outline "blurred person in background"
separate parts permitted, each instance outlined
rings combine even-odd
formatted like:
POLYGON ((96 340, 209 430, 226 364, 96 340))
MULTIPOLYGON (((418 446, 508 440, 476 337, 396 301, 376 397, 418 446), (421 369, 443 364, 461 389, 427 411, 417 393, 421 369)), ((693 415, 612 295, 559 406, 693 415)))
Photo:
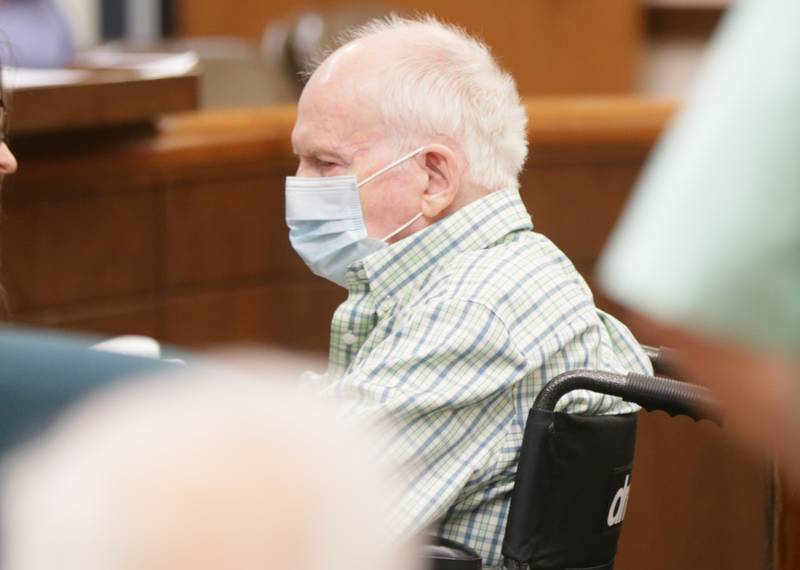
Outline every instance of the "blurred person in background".
MULTIPOLYGON (((340 399, 347 412, 368 419, 391 418, 393 432, 383 451, 413 471, 414 480, 397 506, 398 521, 412 530, 426 529, 476 549, 488 566, 497 565, 527 412, 542 385, 566 369, 591 368, 619 372, 651 372, 649 361, 625 326, 595 307, 590 290, 570 261, 545 236, 533 232, 531 219, 520 197, 518 178, 527 154, 527 117, 513 79, 499 67, 487 47, 459 29, 428 18, 409 20, 396 17, 372 22, 354 32, 349 41, 326 58, 312 74, 300 98, 291 142, 299 159, 297 176, 286 179, 287 220, 291 243, 313 272, 347 288, 349 295, 333 316, 328 373, 314 380, 319 393, 340 399)), ((632 412, 635 407, 616 399, 582 391, 561 399, 558 410, 577 413, 608 414, 632 412)))
MULTIPOLYGON (((5 176, 15 173, 18 165, 14 155, 11 151, 6 140, 8 132, 8 108, 2 82, 2 66, 0 63, 0 214, 2 211, 2 187, 5 176)), ((2 321, 8 312, 8 307, 6 293, 2 286, 2 280, 0 279, 0 321, 2 321)), ((2 277, 2 249, 0 246, 0 278, 2 277)))
POLYGON ((612 239, 599 269, 608 294, 640 313, 641 322, 654 338, 681 351, 686 376, 713 389, 727 405, 729 428, 759 457, 773 449, 800 483, 800 319, 800 64, 800 3, 795 0, 753 0, 736 3, 714 41, 704 72, 687 105, 658 148, 612 239))
POLYGON ((388 530, 389 506, 399 476, 375 462, 374 446, 360 428, 342 420, 330 404, 297 397, 296 373, 286 374, 285 356, 271 355, 268 368, 247 364, 257 376, 211 369, 132 381, 98 394, 72 409, 45 435, 7 460, 2 473, 2 567, 6 570, 244 570, 278 568, 301 570, 415 570, 419 552, 388 530))
POLYGON ((59 7, 51 0, 0 0, 0 42, 9 46, 3 50, 3 64, 12 66, 42 68, 62 68, 71 61, 74 51, 72 36, 66 20, 59 7))
POLYGON ((0 81, 0 190, 2 187, 3 178, 7 175, 12 174, 16 171, 18 165, 15 157, 11 151, 6 140, 7 134, 7 107, 4 93, 2 88, 2 84, 0 81))

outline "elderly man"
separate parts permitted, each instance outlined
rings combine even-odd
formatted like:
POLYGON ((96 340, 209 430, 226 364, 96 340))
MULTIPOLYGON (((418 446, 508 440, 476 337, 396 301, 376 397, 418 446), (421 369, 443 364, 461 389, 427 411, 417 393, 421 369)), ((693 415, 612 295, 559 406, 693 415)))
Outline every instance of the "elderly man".
MULTIPOLYGON (((544 383, 565 370, 579 368, 649 372, 649 363, 627 328, 595 307, 590 290, 567 258, 545 237, 532 231, 531 219, 518 193, 518 178, 527 154, 526 114, 512 78, 497 65, 486 46, 461 31, 429 18, 417 21, 393 18, 368 24, 316 68, 301 97, 292 142, 300 162, 297 174, 286 181, 287 221, 293 246, 314 272, 347 288, 349 295, 333 316, 328 374, 318 379, 323 394, 342 398, 353 415, 392 420, 392 435, 384 451, 412 472, 412 482, 398 510, 398 523, 412 531, 432 525, 438 534, 473 546, 490 566, 499 562, 501 539, 528 408, 544 383)), ((634 408, 624 402, 580 392, 560 403, 560 409, 581 413, 625 413, 634 408)))

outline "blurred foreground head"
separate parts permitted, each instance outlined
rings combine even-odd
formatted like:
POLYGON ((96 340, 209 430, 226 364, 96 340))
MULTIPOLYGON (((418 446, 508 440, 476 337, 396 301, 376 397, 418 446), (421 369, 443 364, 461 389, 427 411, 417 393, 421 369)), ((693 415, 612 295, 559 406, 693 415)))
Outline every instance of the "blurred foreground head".
POLYGON ((352 425, 343 424, 325 404, 299 398, 291 385, 208 371, 167 378, 145 379, 114 388, 74 408, 49 433, 6 463, 4 475, 2 567, 6 570, 195 570, 292 568, 337 570, 412 569, 416 566, 407 549, 391 542, 386 527, 386 508, 390 495, 390 478, 370 458, 372 447, 352 425))

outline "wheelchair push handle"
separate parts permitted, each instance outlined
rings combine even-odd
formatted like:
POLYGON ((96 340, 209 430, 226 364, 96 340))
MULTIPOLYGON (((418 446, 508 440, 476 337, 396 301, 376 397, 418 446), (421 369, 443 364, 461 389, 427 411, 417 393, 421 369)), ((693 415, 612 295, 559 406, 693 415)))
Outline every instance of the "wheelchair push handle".
POLYGON ((703 387, 667 378, 630 373, 626 377, 627 382, 636 396, 630 400, 649 411, 663 410, 673 416, 680 415, 687 415, 696 421, 707 419, 722 427, 724 417, 722 407, 711 391, 703 387))
POLYGON ((666 378, 630 373, 626 375, 588 370, 578 370, 563 373, 551 380, 540 392, 532 406, 536 410, 553 411, 560 398, 574 390, 583 389, 618 397, 641 406, 648 411, 662 410, 673 416, 685 415, 697 421, 707 419, 721 426, 723 421, 722 407, 712 393, 703 387, 666 378))

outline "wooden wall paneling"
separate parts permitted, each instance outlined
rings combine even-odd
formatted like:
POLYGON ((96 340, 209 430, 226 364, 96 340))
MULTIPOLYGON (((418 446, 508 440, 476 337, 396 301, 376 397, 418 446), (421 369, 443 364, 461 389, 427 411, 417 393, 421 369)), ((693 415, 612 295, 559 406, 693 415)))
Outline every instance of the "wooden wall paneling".
POLYGON ((201 293, 171 296, 161 300, 159 310, 162 325, 161 338, 172 344, 194 348, 200 348, 222 344, 246 342, 272 344, 284 344, 287 324, 282 322, 279 313, 282 305, 270 286, 254 286, 250 287, 237 287, 201 293))
POLYGON ((573 262, 591 270, 621 210, 636 179, 645 154, 644 150, 638 160, 618 163, 589 163, 561 166, 546 165, 528 167, 522 177, 521 194, 533 218, 535 230, 546 235, 563 250, 573 262))
POLYGON ((730 446, 719 428, 708 422, 696 423, 686 417, 672 418, 661 412, 640 414, 635 465, 631 485, 631 493, 615 568, 622 570, 665 570, 688 569, 763 570, 765 566, 767 547, 766 485, 767 475, 765 468, 744 456, 741 451, 730 446))
POLYGON ((800 484, 796 482, 793 486, 785 476, 780 476, 778 487, 778 508, 776 512, 775 529, 777 533, 775 548, 776 559, 780 570, 793 570, 800 567, 800 484))
POLYGON ((447 0, 403 0, 398 2, 410 12, 420 11, 429 12, 463 26, 483 39, 500 61, 514 76, 522 93, 539 95, 605 93, 624 93, 633 91, 641 38, 640 4, 638 0, 530 0, 523 2, 508 0, 490 3, 447 0))
POLYGON ((334 3, 329 0, 273 0, 266 2, 259 0, 239 0, 235 3, 224 4, 217 2, 202 0, 176 0, 176 27, 180 35, 192 37, 201 36, 231 35, 253 39, 259 39, 267 22, 286 16, 296 10, 328 7, 334 3))
POLYGON ((191 347, 205 347, 228 343, 256 343, 321 353, 327 352, 330 329, 330 318, 337 305, 344 300, 345 292, 333 284, 316 279, 308 283, 292 283, 223 289, 206 293, 169 296, 163 300, 159 309, 162 314, 163 324, 162 339, 173 344, 191 347))
POLYGON ((694 38, 705 41, 709 41, 727 9, 727 2, 705 4, 698 2, 690 3, 684 2, 650 2, 645 11, 645 29, 648 37, 657 41, 694 38))
MULTIPOLYGON (((552 94, 623 93, 634 89, 642 35, 641 0, 498 0, 492 3, 460 0, 392 0, 385 2, 361 3, 372 7, 385 6, 403 13, 430 13, 461 26, 486 41, 503 65, 512 72, 523 94, 552 94)), ((214 0, 179 0, 177 14, 179 33, 186 36, 231 35, 260 40, 267 23, 304 10, 326 10, 354 6, 350 0, 273 0, 269 2, 242 1, 234 3, 221 3, 214 0)))
POLYGON ((286 306, 287 318, 291 323, 290 332, 287 338, 288 346, 294 347, 299 350, 323 352, 327 355, 329 343, 331 319, 336 308, 346 300, 347 292, 343 289, 320 277, 312 276, 308 283, 296 283, 287 288, 286 306))
POLYGON ((154 293, 155 228, 152 190, 143 192, 81 196, 77 192, 74 198, 56 199, 7 200, 4 208, 3 233, 4 261, 4 278, 11 295, 13 309, 21 313, 85 303, 96 303, 118 298, 149 299, 154 293))
POLYGON ((19 171, 5 180, 2 187, 3 203, 7 205, 18 202, 77 199, 85 197, 130 194, 153 189, 159 164, 158 154, 153 147, 154 132, 151 128, 71 132, 11 138, 10 145, 19 161, 19 171))
POLYGON ((592 162, 600 158, 640 155, 642 145, 651 145, 669 123, 675 111, 675 101, 629 96, 614 97, 530 98, 525 101, 529 119, 528 132, 531 145, 530 159, 534 161, 545 160, 550 163, 574 162, 578 157, 592 162), (565 155, 564 150, 568 145, 569 153, 565 155))
POLYGON ((307 270, 291 249, 284 220, 283 195, 283 175, 263 173, 258 177, 238 178, 231 176, 228 180, 208 182, 200 180, 166 188, 163 193, 164 225, 164 251, 160 261, 165 286, 171 289, 218 282, 254 279, 284 281, 294 275, 306 276, 307 270))

